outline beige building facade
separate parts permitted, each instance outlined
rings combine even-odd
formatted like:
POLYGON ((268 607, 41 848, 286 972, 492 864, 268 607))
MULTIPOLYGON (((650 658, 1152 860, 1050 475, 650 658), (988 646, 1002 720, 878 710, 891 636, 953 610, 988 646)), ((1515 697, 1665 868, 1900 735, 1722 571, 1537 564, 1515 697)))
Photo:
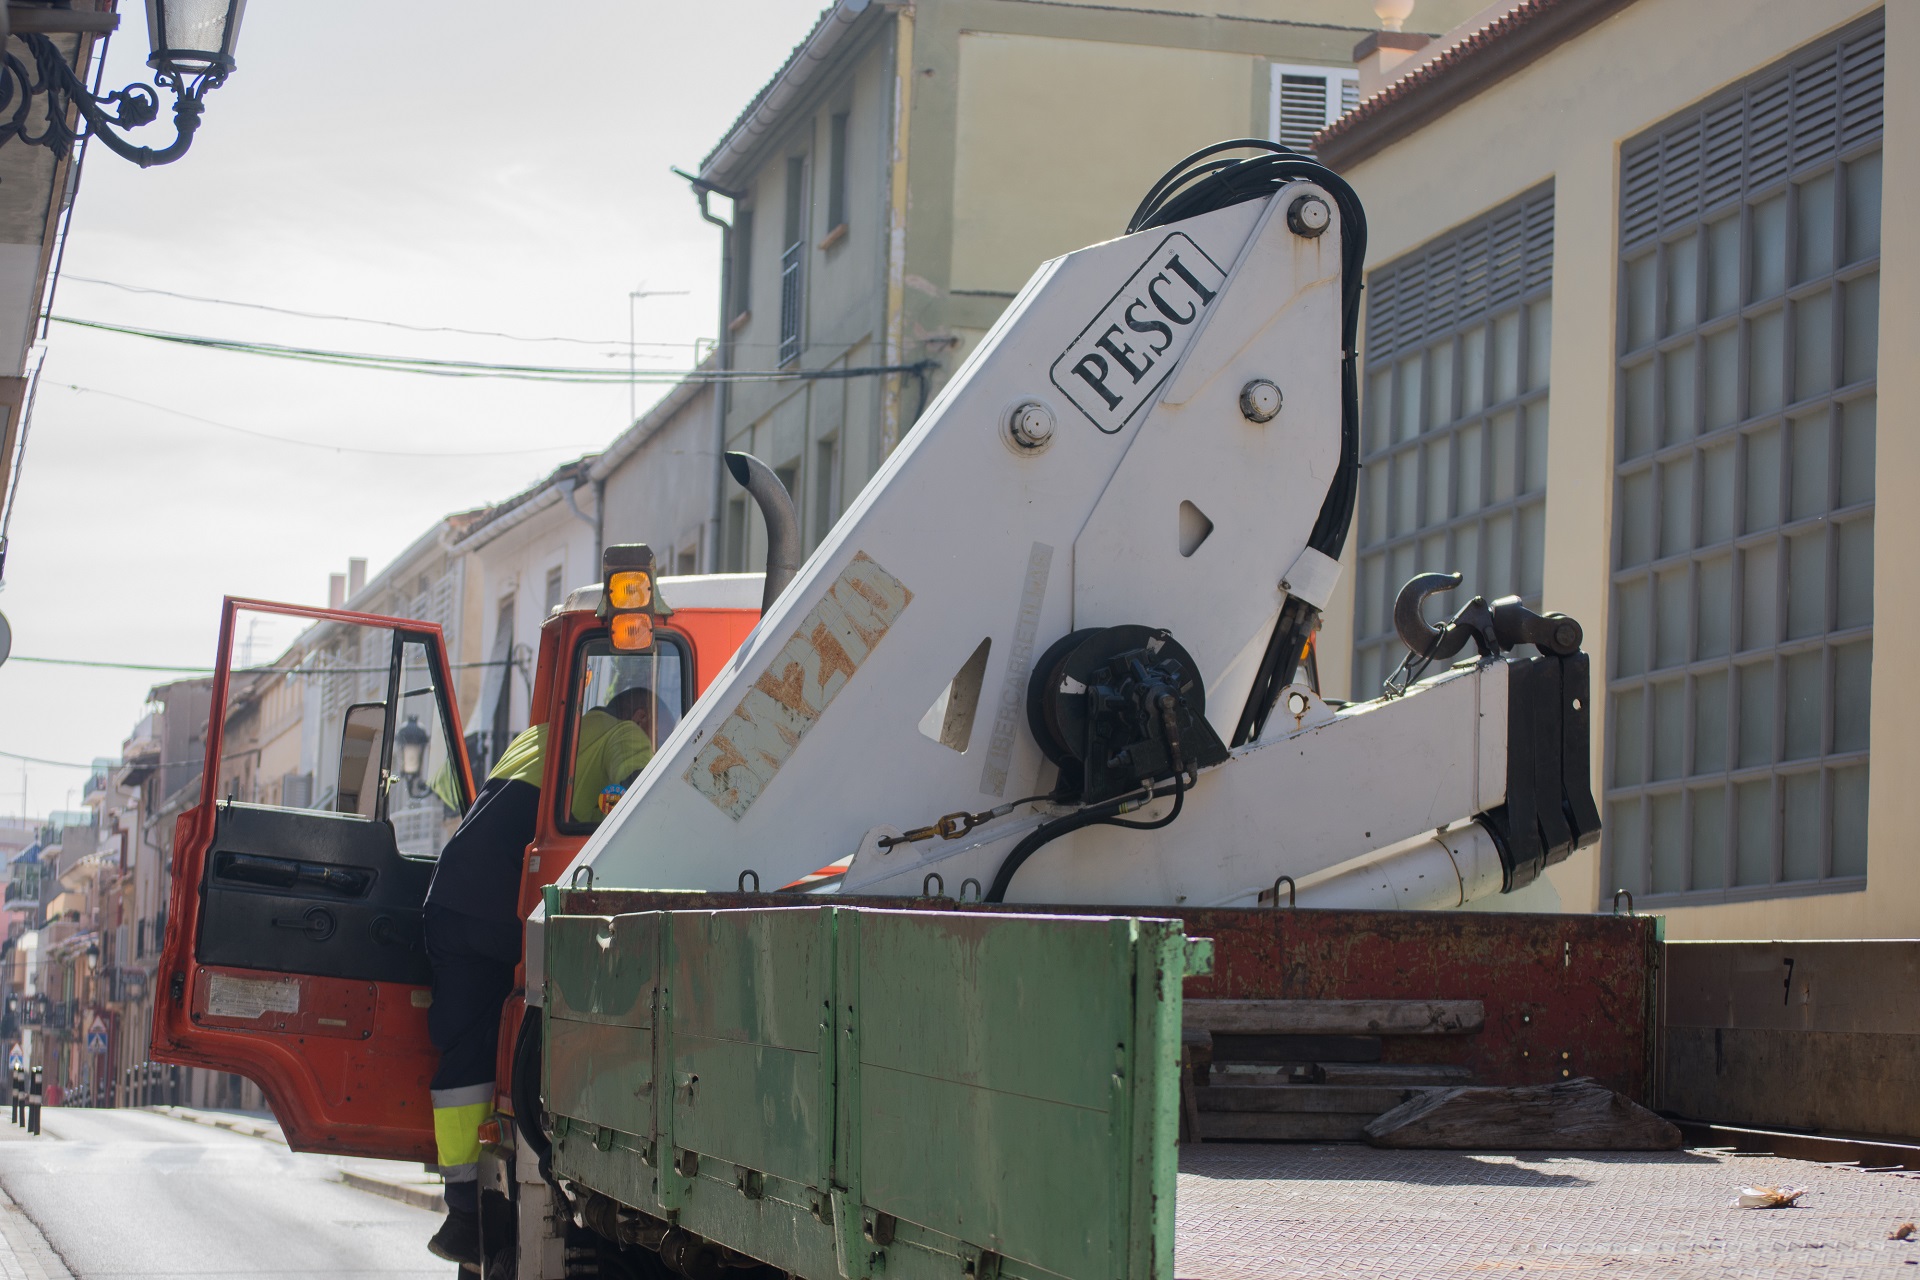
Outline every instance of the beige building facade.
MULTIPOLYGON (((1119 235, 1150 185, 1187 153, 1223 140, 1254 135, 1304 146, 1358 94, 1351 48, 1376 22, 1364 0, 1119 0, 921 0, 915 5, 839 0, 700 166, 701 181, 735 197, 726 241, 721 367, 716 438, 761 457, 784 478, 799 507, 806 546, 814 547, 1034 271, 1047 259, 1119 235)), ((764 536, 750 501, 721 485, 717 568, 756 569, 764 556, 764 536)), ((1438 32, 1474 11, 1473 0, 1429 0, 1411 25, 1438 32)))
POLYGON ((1458 568, 1487 597, 1513 592, 1582 621, 1594 672, 1594 787, 1607 824, 1602 844, 1549 871, 1539 906, 1599 910, 1623 887, 1676 938, 1913 937, 1920 928, 1920 884, 1913 872, 1916 803, 1900 783, 1920 756, 1920 740, 1901 713, 1915 694, 1903 665, 1872 661, 1876 631, 1895 633, 1918 607, 1898 579, 1898 548, 1915 545, 1920 514, 1874 502, 1920 472, 1920 449, 1900 430, 1916 375, 1897 355, 1914 335, 1920 282, 1912 249, 1880 225, 1920 180, 1920 155, 1901 135, 1920 120, 1915 88, 1887 70, 1920 45, 1920 11, 1838 0, 1599 0, 1583 5, 1510 0, 1445 39, 1319 139, 1321 154, 1356 185, 1371 220, 1362 501, 1320 652, 1328 689, 1370 697, 1399 659, 1384 610, 1411 571, 1458 568))

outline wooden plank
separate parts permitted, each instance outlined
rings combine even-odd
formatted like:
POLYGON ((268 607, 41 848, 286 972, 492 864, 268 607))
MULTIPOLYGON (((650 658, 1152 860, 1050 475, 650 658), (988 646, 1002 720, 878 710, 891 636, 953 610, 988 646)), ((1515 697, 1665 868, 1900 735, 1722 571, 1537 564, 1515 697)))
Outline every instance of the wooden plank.
POLYGON ((1209 1141, 1236 1139, 1262 1141, 1358 1141, 1363 1140, 1367 1116, 1332 1113, 1293 1113, 1203 1112, 1200 1117, 1202 1135, 1209 1141))
POLYGON ((1308 1064, 1342 1062, 1378 1062, 1382 1056, 1383 1041, 1376 1036, 1246 1035, 1223 1033, 1213 1036, 1213 1062, 1308 1064))
POLYGON ((1220 1063, 1211 1065, 1205 1082, 1215 1087, 1272 1086, 1299 1084, 1416 1086, 1457 1087, 1474 1083, 1471 1070, 1465 1067, 1445 1064, 1330 1063, 1305 1064, 1220 1063))
POLYGON ((1214 1087, 1273 1086, 1320 1083, 1313 1065, 1252 1063, 1217 1063, 1210 1067, 1205 1083, 1214 1087))
POLYGON ((1399 1148, 1526 1150, 1667 1150, 1679 1148, 1683 1138, 1676 1126, 1589 1078, 1582 1078, 1547 1085, 1512 1087, 1472 1087, 1427 1091, 1365 1125, 1366 1140, 1376 1146, 1399 1148))
POLYGON ((1321 1065, 1318 1073, 1322 1083, 1356 1085, 1364 1084, 1414 1086, 1420 1085, 1443 1086, 1462 1086, 1474 1083, 1471 1068, 1445 1064, 1396 1064, 1376 1063, 1346 1064, 1330 1063, 1321 1065))
POLYGON ((1202 1112, 1331 1113, 1358 1115, 1371 1119, 1402 1105, 1424 1090, 1392 1087, 1289 1084, 1290 1085, 1209 1087, 1195 1090, 1198 1107, 1202 1112))
POLYGON ((1185 1027, 1217 1033, 1318 1035, 1461 1034, 1477 1031, 1485 1024, 1484 1005, 1480 1000, 1325 1000, 1188 1000, 1184 1006, 1183 1020, 1185 1027))

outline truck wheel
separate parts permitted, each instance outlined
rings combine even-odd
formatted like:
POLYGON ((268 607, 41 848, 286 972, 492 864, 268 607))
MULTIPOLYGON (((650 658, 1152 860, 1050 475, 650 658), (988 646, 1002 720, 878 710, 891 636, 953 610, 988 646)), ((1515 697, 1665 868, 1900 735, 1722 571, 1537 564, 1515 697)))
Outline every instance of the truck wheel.
POLYGON ((512 1076, 509 1093, 513 1102, 515 1126, 522 1138, 538 1158, 544 1171, 550 1158, 551 1142, 547 1118, 540 1095, 543 1011, 529 1006, 522 1017, 512 1060, 512 1076))

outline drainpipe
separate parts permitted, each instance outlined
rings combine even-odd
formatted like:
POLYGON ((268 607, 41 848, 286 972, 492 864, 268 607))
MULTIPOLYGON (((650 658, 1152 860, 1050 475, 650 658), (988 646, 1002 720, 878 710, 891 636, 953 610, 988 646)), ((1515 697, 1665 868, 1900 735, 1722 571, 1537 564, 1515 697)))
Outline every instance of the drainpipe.
POLYGON ((603 505, 598 501, 598 489, 596 485, 596 510, 594 515, 589 516, 580 509, 575 500, 574 492, 581 485, 577 481, 569 487, 562 490, 563 499, 573 516, 590 527, 593 531, 595 540, 592 561, 593 565, 598 566, 600 560, 602 527, 600 513, 603 505))
POLYGON ((731 368, 730 306, 732 298, 732 243, 733 225, 710 211, 708 199, 710 194, 719 194, 737 202, 743 196, 676 168, 673 172, 690 182, 696 194, 702 219, 721 229, 722 253, 719 312, 714 367, 717 377, 712 381, 716 464, 713 483, 707 572, 720 572, 720 564, 727 469, 725 462, 728 395, 724 373, 731 368))
MULTIPOLYGON (((884 362, 890 366, 904 365, 906 224, 908 200, 908 150, 913 78, 914 13, 910 5, 894 13, 895 28, 892 144, 889 181, 884 362)), ((883 384, 879 456, 873 460, 876 467, 898 445, 902 432, 902 381, 900 373, 888 373, 883 384)))

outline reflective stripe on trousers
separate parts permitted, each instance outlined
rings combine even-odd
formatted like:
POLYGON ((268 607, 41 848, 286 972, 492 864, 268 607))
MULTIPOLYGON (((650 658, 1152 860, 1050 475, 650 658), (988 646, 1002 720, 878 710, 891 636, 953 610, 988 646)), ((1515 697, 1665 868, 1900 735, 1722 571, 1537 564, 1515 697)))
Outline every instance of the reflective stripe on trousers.
POLYGON ((431 1091, 438 1166, 446 1185, 446 1196, 450 1206, 472 1213, 477 1199, 478 1160, 480 1153, 480 1125, 491 1115, 494 1083, 488 1083, 431 1091))

